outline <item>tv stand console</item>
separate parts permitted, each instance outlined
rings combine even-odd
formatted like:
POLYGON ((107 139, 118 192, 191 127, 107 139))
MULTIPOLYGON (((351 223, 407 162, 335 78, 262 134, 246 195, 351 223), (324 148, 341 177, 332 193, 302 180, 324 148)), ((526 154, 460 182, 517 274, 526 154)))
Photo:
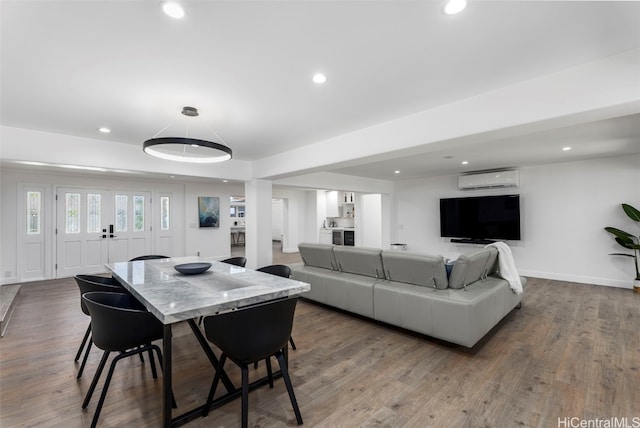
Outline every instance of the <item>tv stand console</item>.
POLYGON ((479 244, 486 245, 496 242, 495 240, 482 239, 478 239, 456 238, 452 238, 450 241, 454 243, 479 244))

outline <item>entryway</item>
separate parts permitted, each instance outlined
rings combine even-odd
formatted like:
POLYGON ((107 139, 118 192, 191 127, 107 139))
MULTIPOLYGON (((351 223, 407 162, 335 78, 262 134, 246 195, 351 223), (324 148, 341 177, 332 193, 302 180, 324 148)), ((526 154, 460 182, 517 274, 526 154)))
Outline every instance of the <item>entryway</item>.
POLYGON ((106 263, 125 261, 135 256, 150 253, 152 248, 151 221, 151 192, 116 191, 104 189, 58 188, 56 194, 56 263, 55 278, 66 277, 79 274, 104 272, 106 263))

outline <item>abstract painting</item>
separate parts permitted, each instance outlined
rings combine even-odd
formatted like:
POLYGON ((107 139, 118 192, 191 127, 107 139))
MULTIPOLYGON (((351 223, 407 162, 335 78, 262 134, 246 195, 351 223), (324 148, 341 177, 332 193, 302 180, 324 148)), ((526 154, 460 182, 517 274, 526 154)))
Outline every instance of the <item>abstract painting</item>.
POLYGON ((220 209, 220 205, 219 198, 217 197, 199 196, 198 202, 199 227, 203 228, 206 227, 212 227, 216 228, 219 227, 220 209))

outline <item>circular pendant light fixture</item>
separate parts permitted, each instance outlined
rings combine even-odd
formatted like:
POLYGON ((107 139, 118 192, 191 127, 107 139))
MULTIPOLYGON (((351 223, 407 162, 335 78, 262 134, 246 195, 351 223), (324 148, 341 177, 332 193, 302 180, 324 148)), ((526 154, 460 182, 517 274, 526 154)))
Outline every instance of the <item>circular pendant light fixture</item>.
MULTIPOLYGON (((186 136, 184 137, 158 137, 165 128, 150 139, 145 141, 143 145, 143 151, 152 156, 163 159, 182 162, 197 163, 213 163, 226 161, 232 159, 232 151, 213 130, 210 130, 222 143, 215 142, 186 136)), ((183 107, 182 114, 188 117, 195 117, 199 116, 197 109, 193 107, 183 107)))

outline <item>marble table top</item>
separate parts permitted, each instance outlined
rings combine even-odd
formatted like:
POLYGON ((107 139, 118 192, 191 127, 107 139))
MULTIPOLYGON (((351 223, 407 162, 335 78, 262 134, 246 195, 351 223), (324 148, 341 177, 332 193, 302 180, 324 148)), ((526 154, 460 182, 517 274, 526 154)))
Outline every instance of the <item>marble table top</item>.
POLYGON ((124 287, 164 324, 170 324, 202 316, 212 315, 240 307, 286 297, 310 290, 310 284, 220 262, 212 258, 192 257, 180 257, 166 259, 114 263, 105 265, 124 287), (174 269, 174 265, 192 262, 208 262, 213 265, 207 272, 195 275, 184 275, 174 269))

